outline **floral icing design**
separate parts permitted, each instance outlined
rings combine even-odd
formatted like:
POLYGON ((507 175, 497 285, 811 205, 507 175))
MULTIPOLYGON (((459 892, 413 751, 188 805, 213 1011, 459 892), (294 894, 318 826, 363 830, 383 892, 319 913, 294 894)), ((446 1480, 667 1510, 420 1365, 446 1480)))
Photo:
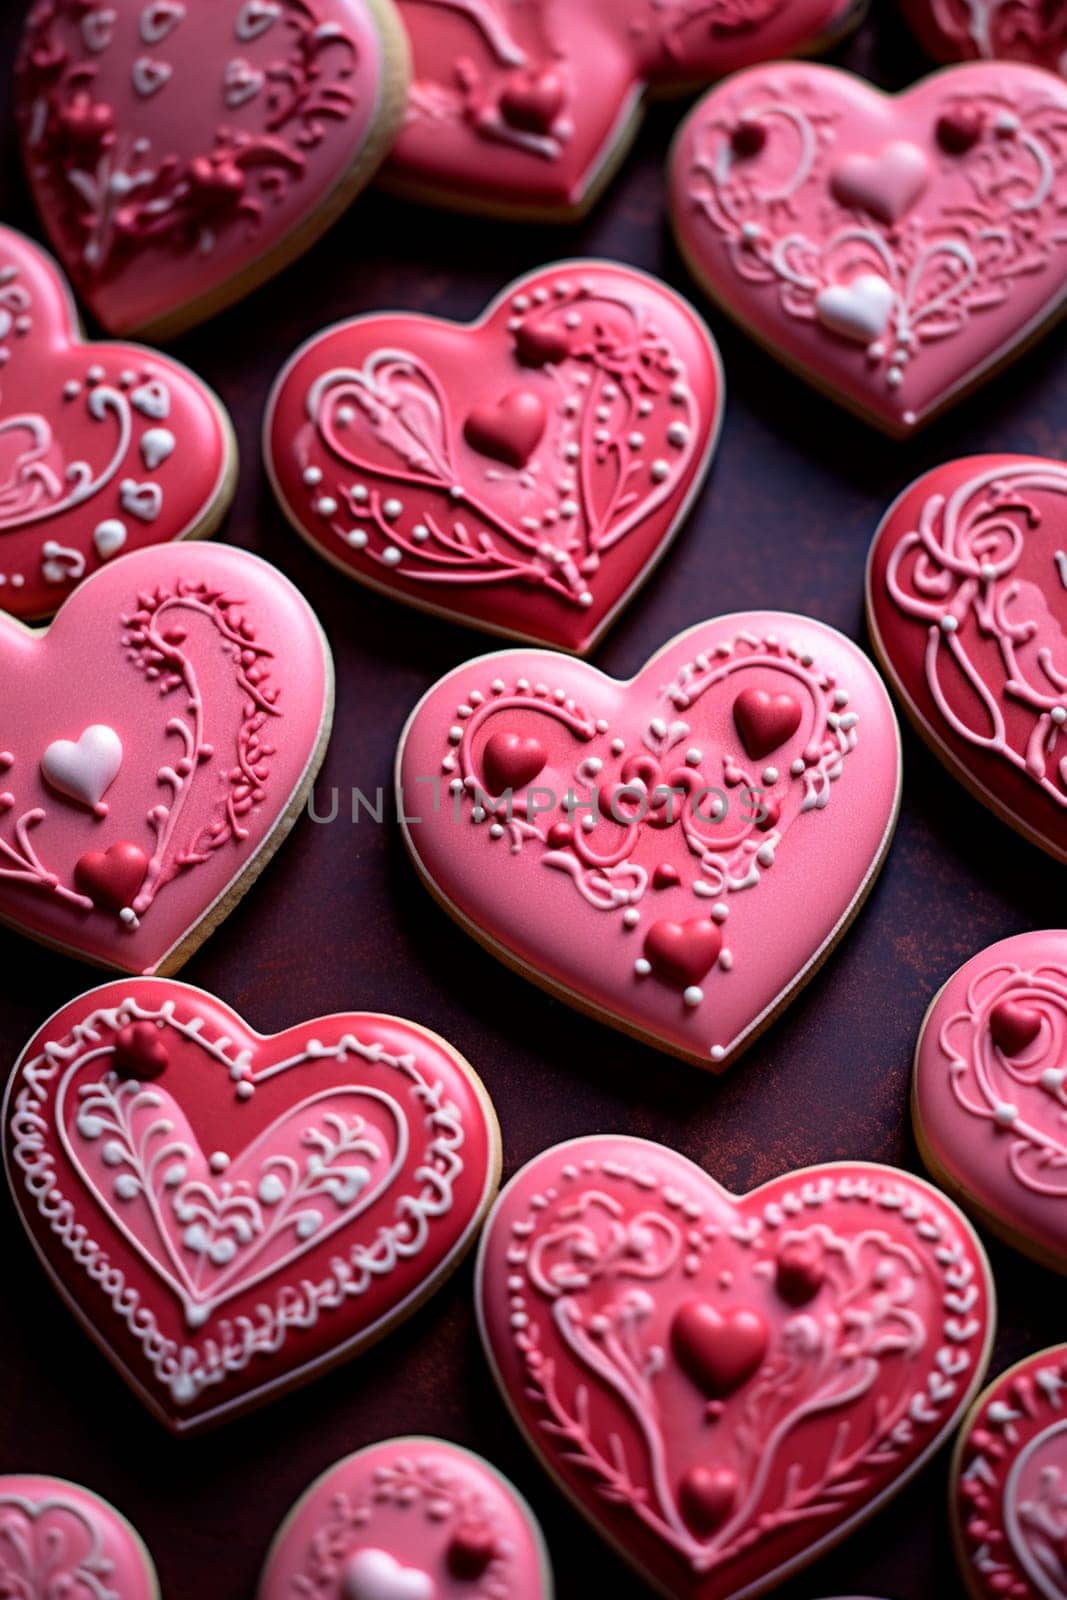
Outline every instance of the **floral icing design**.
POLYGON ((7 1105, 9 1168, 17 1194, 91 1287, 95 1285, 141 1356, 160 1405, 179 1416, 201 1410, 214 1389, 313 1333, 321 1318, 342 1312, 436 1249, 478 1141, 443 1077, 413 1052, 393 1053, 372 1036, 346 1031, 330 1044, 312 1036, 289 1055, 257 1069, 250 1050, 178 1000, 147 1003, 130 996, 90 1012, 23 1064, 7 1105), (166 1075, 151 1083, 129 1076, 121 1052, 126 1032, 143 1024, 202 1056, 203 1070, 229 1079, 238 1112, 275 1080, 291 1072, 336 1063, 349 1069, 345 1081, 297 1100, 238 1152, 204 1152, 166 1075), (374 1207, 375 1228, 361 1236, 358 1223, 374 1207))
POLYGON ((0 1592, 14 1600, 131 1600, 155 1600, 159 1593, 149 1559, 123 1520, 109 1506, 78 1486, 53 1478, 0 1476, 0 1592))
POLYGON ((1067 14, 1057 5, 1044 0, 905 0, 904 10, 935 53, 946 58, 1018 59, 1065 73, 1067 69, 1067 14))
POLYGON ((1064 1600, 1067 1595, 1067 1347, 1061 1346, 1036 1353, 1000 1377, 983 1395, 962 1440, 954 1469, 953 1506, 968 1586, 974 1596, 1003 1596, 1010 1600, 1064 1600))
POLYGON ((479 1276, 484 1326, 494 1369, 534 1446, 598 1525, 667 1593, 720 1598, 779 1573, 917 1464, 958 1415, 984 1366, 986 1283, 966 1228, 927 1190, 887 1168, 822 1168, 781 1180, 745 1202, 684 1174, 642 1140, 581 1140, 539 1159, 505 1194, 489 1227, 479 1276))

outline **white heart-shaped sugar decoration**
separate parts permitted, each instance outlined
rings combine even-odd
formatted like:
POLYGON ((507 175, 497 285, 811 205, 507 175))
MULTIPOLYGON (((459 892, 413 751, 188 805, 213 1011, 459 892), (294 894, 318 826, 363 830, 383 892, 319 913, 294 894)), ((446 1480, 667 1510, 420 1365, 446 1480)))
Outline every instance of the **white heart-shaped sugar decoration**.
POLYGON ((885 330, 896 299, 895 292, 887 279, 876 273, 863 273, 845 284, 830 285, 816 296, 815 306, 817 318, 830 331, 857 342, 867 344, 881 336, 885 330))
POLYGON ((131 392, 131 403, 138 412, 154 420, 163 420, 168 417, 170 409, 170 396, 167 387, 161 380, 151 379, 140 385, 131 392))
POLYGON ((391 1554, 376 1548, 366 1548, 356 1552, 345 1565, 341 1600, 434 1600, 435 1586, 431 1576, 420 1569, 404 1567, 391 1554))
POLYGON ((164 87, 171 77, 172 69, 168 63, 145 56, 134 61, 131 71, 132 84, 137 94, 144 98, 151 97, 164 87))
POLYGON ((280 7, 271 0, 247 0, 236 19, 235 32, 237 37, 241 42, 248 43, 259 37, 272 27, 280 15, 280 7))
POLYGON ((89 11, 82 19, 81 24, 82 38, 86 49, 95 54, 101 53, 110 47, 112 40, 114 27, 116 20, 116 13, 112 8, 89 11))
POLYGON ((159 45, 184 19, 186 14, 185 5, 179 0, 150 0, 141 15, 140 28, 141 37, 144 43, 152 46, 159 45))
POLYGON ((162 506, 162 492, 157 484, 138 484, 134 479, 124 479, 120 486, 120 504, 123 510, 145 522, 150 522, 158 516, 162 506))
POLYGON ((227 65, 224 77, 224 98, 226 106, 230 109, 237 109, 258 95, 265 81, 263 73, 253 67, 246 61, 240 58, 234 58, 227 65))
POLYGON ((147 470, 154 471, 171 456, 176 446, 175 437, 169 429, 157 427, 147 430, 141 440, 140 448, 143 461, 147 470))
POLYGON ((41 760, 41 768, 46 779, 55 790, 91 808, 97 806, 119 772, 123 757, 123 747, 118 734, 108 725, 96 724, 86 728, 77 741, 62 739, 54 741, 47 747, 41 760))
POLYGON ((120 519, 105 519, 96 526, 93 536, 94 546, 101 560, 107 560, 123 547, 127 538, 127 529, 120 519))

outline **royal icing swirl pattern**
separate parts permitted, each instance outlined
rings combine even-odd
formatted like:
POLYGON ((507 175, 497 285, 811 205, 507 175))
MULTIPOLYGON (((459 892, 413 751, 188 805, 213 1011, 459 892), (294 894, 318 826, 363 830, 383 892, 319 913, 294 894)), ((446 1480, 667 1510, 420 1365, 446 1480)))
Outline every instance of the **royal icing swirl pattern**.
POLYGON ((400 0, 400 9, 413 46, 414 74, 406 121, 389 169, 393 181, 449 203, 494 205, 520 212, 573 212, 587 206, 630 137, 639 104, 647 87, 678 90, 719 77, 751 62, 806 51, 838 34, 857 9, 849 0, 400 0))
POLYGON ((14 1600, 132 1600, 159 1600, 159 1590, 152 1561, 136 1533, 113 1507, 78 1485, 50 1477, 12 1475, 0 1477, 0 1592, 14 1600))
POLYGON ((952 1506, 963 1575, 974 1600, 1005 1596, 1005 1600, 1067 1600, 1067 1346, 1061 1345, 1036 1353, 1000 1376, 982 1395, 962 1435, 954 1463, 952 1506))
POLYGON ((749 71, 708 95, 687 123, 673 159, 672 206, 681 244, 699 277, 732 314, 814 381, 891 432, 907 433, 1009 355, 1054 315, 1063 298, 1065 237, 1058 221, 1067 196, 1067 91, 1033 69, 999 63, 953 67, 891 100, 851 75, 813 65, 749 71))
POLYGON ((443 1440, 415 1437, 376 1443, 331 1467, 308 1491, 289 1514, 268 1555, 256 1600, 344 1600, 350 1594, 370 1600, 548 1600, 552 1586, 545 1547, 532 1513, 514 1489, 479 1457, 443 1440))
POLYGON ((424 1294, 465 1242, 494 1182, 495 1140, 486 1106, 464 1065, 432 1037, 390 1019, 339 1017, 264 1042, 206 994, 155 979, 90 993, 58 1014, 27 1050, 9 1092, 4 1118, 8 1175, 24 1222, 47 1266, 140 1396, 178 1432, 219 1416, 360 1347, 394 1320, 417 1286, 424 1294), (212 1139, 227 1134, 227 1148, 205 1149, 196 1128, 212 1106, 212 1139))
POLYGON ((1036 458, 986 457, 952 464, 918 481, 887 514, 873 546, 869 584, 869 605, 881 653, 925 731, 982 795, 1055 854, 1067 852, 1067 652, 1063 639, 1067 609, 1063 547, 1067 542, 1067 472, 1061 464, 1036 458))
POLYGON ((652 278, 623 267, 576 261, 543 270, 513 287, 470 330, 420 317, 363 317, 330 330, 299 352, 275 384, 265 427, 267 459, 279 496, 298 529, 336 565, 388 592, 488 628, 586 650, 671 538, 700 484, 717 437, 722 407, 722 375, 712 337, 688 305, 652 278))
POLYGON ((774 997, 787 992, 881 857, 896 810, 896 730, 870 667, 846 641, 798 618, 757 614, 704 625, 673 643, 629 686, 545 655, 504 654, 453 673, 416 709, 400 753, 400 786, 407 838, 420 866, 466 921, 566 989, 708 1066, 719 1068, 736 1052, 774 997), (759 926, 773 911, 783 861, 795 858, 782 892, 790 896, 807 850, 824 851, 838 811, 840 827, 855 832, 858 857, 822 874, 828 900, 796 922, 797 944, 776 974, 763 967, 759 926))
POLYGON ((925 1023, 916 1055, 915 1104, 919 1134, 939 1175, 943 1174, 1008 1236, 1049 1263, 1067 1269, 1067 1088, 1067 933, 1051 930, 1023 934, 989 947, 956 973, 939 995, 925 1023))
POLYGON ((0 606, 17 617, 34 618, 53 612, 82 576, 123 551, 213 530, 230 500, 234 450, 221 408, 210 392, 185 368, 139 346, 82 344, 65 284, 49 258, 21 234, 0 225, 0 606))
POLYGON ((104 325, 116 331, 159 326, 235 297, 234 279, 263 269, 272 252, 293 253, 285 238, 309 223, 354 168, 368 142, 379 139, 386 64, 377 6, 363 0, 225 0, 206 8, 164 0, 119 0, 108 6, 80 0, 38 0, 27 17, 18 65, 17 108, 28 175, 43 217, 75 283, 104 325))
POLYGON ((991 1281, 979 1246, 964 1220, 937 1192, 896 1170, 843 1163, 778 1179, 746 1198, 734 1198, 682 1157, 660 1146, 620 1136, 578 1139, 536 1158, 505 1191, 488 1225, 479 1263, 479 1308, 487 1353, 502 1391, 534 1449, 587 1516, 665 1593, 719 1600, 776 1582, 869 1512, 920 1465, 951 1428, 981 1380, 991 1336, 991 1281))
POLYGON ((1067 13, 1060 4, 1046 0, 902 0, 902 8, 923 44, 942 61, 973 58, 1020 60, 1067 75, 1067 13))

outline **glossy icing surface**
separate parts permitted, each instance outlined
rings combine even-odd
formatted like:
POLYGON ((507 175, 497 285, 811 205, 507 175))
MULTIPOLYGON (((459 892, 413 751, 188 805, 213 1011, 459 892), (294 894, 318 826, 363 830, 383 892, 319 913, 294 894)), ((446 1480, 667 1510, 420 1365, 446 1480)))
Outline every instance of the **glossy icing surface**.
POLYGON ((901 0, 901 7, 924 47, 942 62, 975 58, 1020 60, 1067 75, 1067 11, 1058 0, 901 0))
POLYGON ((97 963, 139 973, 154 970, 184 955, 281 825, 318 760, 331 713, 332 671, 325 641, 306 602, 278 571, 240 549, 197 543, 144 549, 95 573, 71 596, 47 631, 34 631, 0 616, 0 674, 8 716, 0 751, 0 918, 27 933, 71 950, 97 963))
POLYGON ((969 1593, 981 1600, 1004 1597, 1008 1600, 1064 1600, 1067 1595, 1067 1344, 1037 1352, 1003 1374, 983 1392, 962 1434, 955 1456, 951 1501, 958 1558, 969 1593))
POLYGON ((487 628, 581 652, 589 647, 670 540, 702 481, 718 436, 723 402, 722 372, 712 336, 687 303, 654 278, 611 263, 574 261, 543 269, 506 290, 480 321, 469 327, 408 315, 365 316, 329 329, 298 352, 276 381, 264 428, 265 459, 283 506, 305 538, 342 569, 393 594, 487 628))
POLYGON ((1061 308, 1067 289, 1067 244, 1056 221, 1067 201, 1067 86, 1031 67, 1000 62, 963 65, 935 74, 891 98, 856 76, 826 67, 800 64, 750 69, 707 95, 681 130, 671 161, 671 205, 678 239, 695 273, 725 310, 802 374, 892 434, 907 434, 1034 336, 1061 308))
POLYGON ((414 66, 407 119, 388 169, 393 178, 447 200, 548 212, 573 210, 587 201, 626 142, 645 87, 684 89, 722 76, 752 62, 812 49, 841 28, 855 8, 851 0, 400 0, 400 9, 412 43, 414 66))
POLYGON ((576 1139, 536 1157, 504 1191, 483 1234, 478 1273, 479 1312, 489 1361, 516 1420, 542 1461, 587 1517, 662 1591, 683 1600, 719 1600, 763 1591, 876 1509, 948 1434, 981 1380, 993 1332, 992 1280, 980 1246, 963 1216, 933 1188, 893 1168, 844 1163, 787 1174, 743 1198, 730 1195, 702 1170, 663 1146, 619 1135, 576 1139))
POLYGON ((25 1049, 8 1089, 3 1113, 5 1165, 19 1214, 44 1264, 72 1308, 136 1392, 169 1427, 181 1432, 261 1400, 362 1347, 418 1304, 465 1250, 496 1184, 500 1145, 491 1106, 466 1063, 435 1036, 397 1019, 357 1013, 321 1018, 265 1039, 212 995, 165 979, 121 980, 83 995, 55 1014, 25 1049))
POLYGON ((345 179, 374 128, 386 66, 376 13, 365 0, 173 0, 37 0, 27 16, 18 66, 17 111, 26 170, 41 216, 79 294, 106 327, 117 332, 149 327, 229 284, 299 230, 345 179))
POLYGON ((1067 471, 1061 463, 1037 458, 986 455, 952 462, 920 478, 891 506, 874 539, 868 570, 868 612, 876 647, 914 722, 936 751, 977 795, 1058 858, 1067 856, 1067 518, 1067 471))
POLYGON ((227 480, 234 469, 232 442, 218 402, 187 368, 141 346, 82 342, 67 287, 51 259, 21 233, 0 225, 0 607, 18 617, 33 618, 53 613, 80 579, 114 557, 146 545, 171 541, 217 520, 229 499, 227 480))
POLYGON ((1067 1271, 1067 969, 1067 931, 1041 929, 998 942, 974 957, 949 979, 926 1018, 915 1055, 914 1104, 918 1130, 937 1167, 1023 1248, 1067 1271))
POLYGON ((0 1475, 0 1591, 16 1600, 62 1600, 160 1600, 155 1571, 147 1550, 128 1522, 110 1505, 91 1492, 66 1480, 36 1475, 0 1475))
POLYGON ((610 1020, 714 1070, 724 1066, 797 986, 856 909, 890 840, 900 777, 897 727, 885 691, 867 658, 845 637, 807 618, 765 612, 741 613, 699 625, 671 642, 630 682, 616 682, 583 663, 549 652, 509 651, 479 658, 445 676, 415 709, 400 745, 398 777, 407 844, 431 890, 492 950, 610 1020))
POLYGON ((288 1600, 297 1595, 313 1595, 318 1600, 551 1600, 552 1581, 541 1533, 530 1509, 509 1483, 479 1456, 438 1438, 407 1437, 376 1443, 333 1465, 302 1497, 283 1524, 268 1555, 256 1600, 288 1600))

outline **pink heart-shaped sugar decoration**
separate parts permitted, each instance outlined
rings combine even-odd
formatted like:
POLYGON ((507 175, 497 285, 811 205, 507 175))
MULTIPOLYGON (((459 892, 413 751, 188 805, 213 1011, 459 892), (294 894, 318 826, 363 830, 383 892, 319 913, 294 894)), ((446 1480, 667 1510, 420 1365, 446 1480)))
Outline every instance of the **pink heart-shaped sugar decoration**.
POLYGON ((894 224, 914 206, 925 191, 929 178, 928 158, 917 145, 903 140, 893 140, 874 154, 852 154, 844 158, 831 174, 831 190, 841 204, 870 212, 884 223, 894 224))
POLYGON ((510 789, 521 789, 532 783, 544 768, 547 758, 545 747, 539 740, 504 731, 497 731, 487 740, 482 759, 490 794, 498 796, 510 789))
POLYGON ((685 1520, 698 1535, 708 1536, 720 1527, 736 1503, 739 1484, 736 1473, 729 1468, 694 1466, 685 1473, 680 1483, 678 1499, 685 1520))
POLYGON ((498 402, 477 407, 470 413, 464 426, 464 433, 468 443, 476 450, 515 468, 524 466, 537 448, 544 433, 547 418, 544 404, 540 397, 528 390, 518 390, 510 393, 498 402))
POLYGON ((798 730, 802 716, 802 704, 791 694, 770 694, 763 690, 751 688, 742 691, 734 702, 733 716, 746 750, 753 759, 762 759, 786 743, 798 730))
POLYGON ((672 1350, 679 1363, 696 1385, 710 1398, 725 1399, 742 1387, 757 1373, 766 1356, 768 1345, 768 1328, 760 1312, 745 1308, 733 1308, 726 1315, 704 1300, 692 1300, 682 1303, 672 1320, 670 1337, 672 1350))
POLYGON ((552 69, 536 73, 522 73, 506 82, 500 97, 500 108, 506 122, 513 128, 537 135, 549 133, 567 102, 569 90, 566 78, 552 69))

